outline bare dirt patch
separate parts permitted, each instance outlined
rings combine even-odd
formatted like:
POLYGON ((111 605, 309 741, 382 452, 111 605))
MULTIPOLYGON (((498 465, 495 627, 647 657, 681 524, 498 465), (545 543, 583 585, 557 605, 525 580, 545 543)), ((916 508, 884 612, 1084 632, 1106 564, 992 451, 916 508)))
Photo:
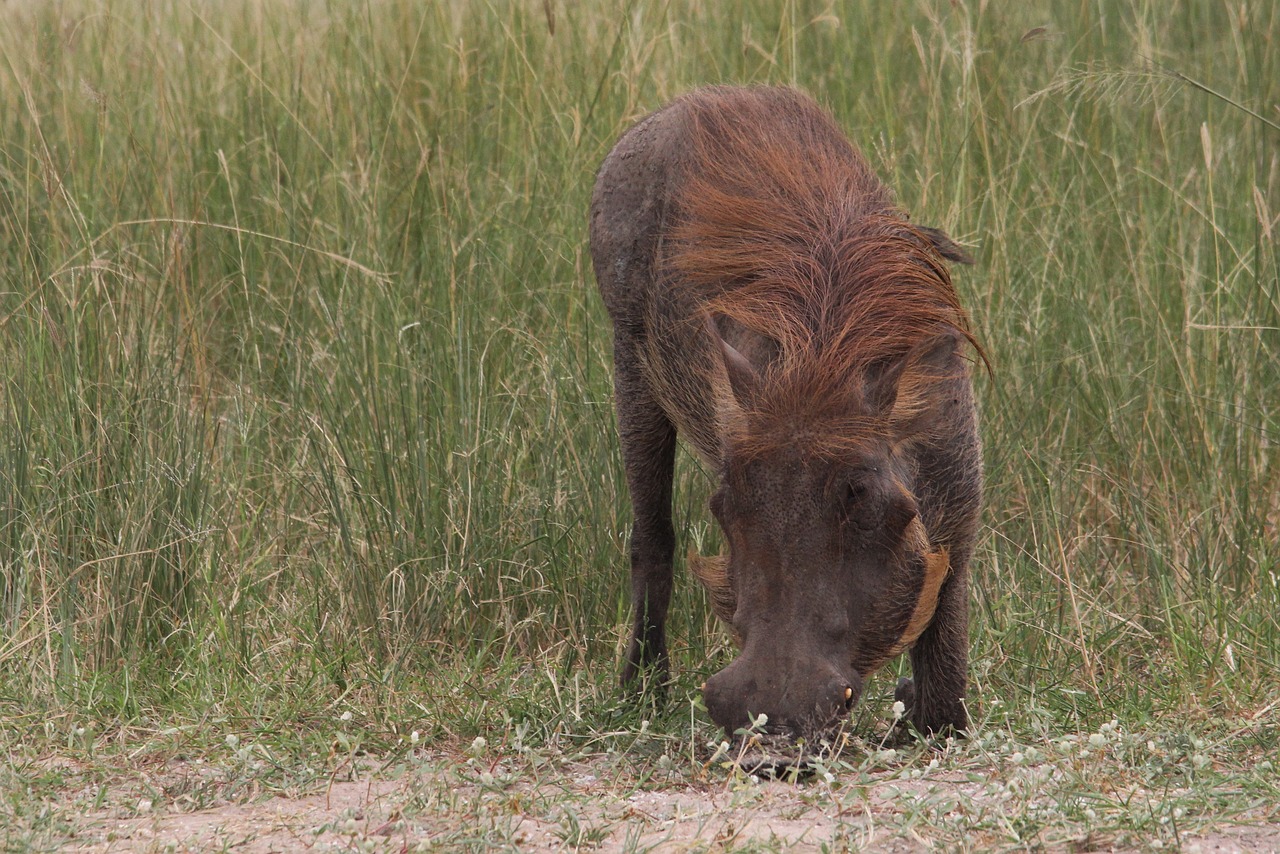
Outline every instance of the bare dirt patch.
POLYGON ((1280 852, 1280 824, 1264 809, 1254 815, 1181 817, 1185 831, 1160 823, 1124 822, 1106 811, 1076 819, 1054 784, 1055 766, 1045 765, 1011 777, 998 766, 983 774, 974 771, 895 768, 800 783, 757 781, 717 769, 636 767, 633 759, 618 754, 564 762, 420 753, 387 768, 368 762, 350 767, 346 778, 318 782, 310 791, 291 793, 241 788, 204 806, 193 804, 190 781, 215 777, 208 768, 170 762, 161 772, 118 779, 93 798, 108 805, 81 812, 72 822, 64 850, 96 852, 236 850, 241 852, 471 850, 729 851, 734 850, 912 852, 930 850, 1014 850, 1028 847, 1075 852, 1174 849, 1207 852, 1280 852))

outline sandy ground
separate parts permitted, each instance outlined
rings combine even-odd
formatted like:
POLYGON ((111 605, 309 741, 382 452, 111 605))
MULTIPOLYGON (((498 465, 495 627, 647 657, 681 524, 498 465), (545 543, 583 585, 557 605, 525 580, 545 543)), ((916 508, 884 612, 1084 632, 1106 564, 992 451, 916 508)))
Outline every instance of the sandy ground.
MULTIPOLYGON (((384 776, 332 782, 321 791, 289 796, 247 793, 243 800, 192 808, 179 797, 163 804, 125 794, 119 804, 81 815, 68 851, 103 852, 227 850, 241 852, 474 850, 565 851, 714 851, 743 850, 912 852, 934 850, 1027 850, 1002 830, 1013 821, 972 774, 938 773, 921 780, 888 779, 854 787, 710 778, 705 782, 624 779, 615 763, 572 763, 531 773, 505 774, 500 764, 460 766, 457 757, 438 757, 384 776)), ((1072 852, 1168 850, 1191 852, 1280 852, 1280 825, 1233 824, 1203 827, 1173 843, 1093 834, 1086 828, 1041 835, 1037 848, 1072 852)), ((169 779, 208 772, 173 762, 162 774, 169 779)))

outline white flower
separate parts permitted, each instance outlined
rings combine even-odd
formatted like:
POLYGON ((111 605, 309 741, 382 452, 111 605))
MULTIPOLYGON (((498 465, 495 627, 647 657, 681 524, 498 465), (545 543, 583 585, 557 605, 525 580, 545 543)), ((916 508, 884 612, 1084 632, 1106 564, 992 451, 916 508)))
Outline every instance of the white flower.
POLYGON ((340 717, 340 720, 344 722, 350 721, 352 718, 352 713, 348 710, 349 711, 344 711, 340 717))
POLYGON ((895 721, 901 719, 905 713, 905 704, 900 700, 894 702, 892 709, 895 721))
POLYGON ((487 740, 482 736, 477 736, 473 741, 470 747, 471 752, 475 754, 479 754, 484 752, 487 746, 487 740))

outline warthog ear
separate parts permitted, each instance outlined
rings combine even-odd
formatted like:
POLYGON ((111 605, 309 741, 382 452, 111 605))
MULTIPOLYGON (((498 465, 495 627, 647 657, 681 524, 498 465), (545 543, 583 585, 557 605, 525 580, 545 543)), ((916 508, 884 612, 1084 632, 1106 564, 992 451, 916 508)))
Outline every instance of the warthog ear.
POLYGON ((723 338, 712 315, 705 315, 705 328, 719 349, 734 398, 739 405, 749 404, 757 396, 761 383, 759 372, 743 354, 723 338))
POLYGON ((916 229, 943 258, 960 264, 971 265, 975 263, 973 258, 961 247, 950 238, 946 233, 939 229, 925 226, 915 226, 916 229))
POLYGON ((954 375, 959 367, 958 352, 963 339, 956 330, 949 329, 945 332, 925 339, 918 343, 900 359, 872 368, 868 373, 863 394, 873 411, 884 416, 892 415, 894 422, 910 421, 927 410, 929 399, 928 388, 934 382, 954 375))

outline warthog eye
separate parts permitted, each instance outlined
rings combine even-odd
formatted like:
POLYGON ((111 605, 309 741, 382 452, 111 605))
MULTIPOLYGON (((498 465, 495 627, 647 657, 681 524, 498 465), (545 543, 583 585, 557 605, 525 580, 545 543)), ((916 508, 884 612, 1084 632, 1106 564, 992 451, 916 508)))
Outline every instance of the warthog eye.
POLYGON ((846 486, 842 512, 846 523, 863 532, 876 533, 894 540, 901 536, 905 528, 918 512, 913 497, 895 486, 887 487, 865 477, 849 481, 846 486))
POLYGON ((877 498, 876 492, 871 485, 862 480, 850 481, 845 489, 841 511, 845 523, 862 530, 868 530, 878 525, 877 498))
POLYGON ((856 481, 849 484, 846 489, 845 504, 847 511, 854 512, 868 502, 871 496, 871 490, 866 483, 860 481, 856 481))

